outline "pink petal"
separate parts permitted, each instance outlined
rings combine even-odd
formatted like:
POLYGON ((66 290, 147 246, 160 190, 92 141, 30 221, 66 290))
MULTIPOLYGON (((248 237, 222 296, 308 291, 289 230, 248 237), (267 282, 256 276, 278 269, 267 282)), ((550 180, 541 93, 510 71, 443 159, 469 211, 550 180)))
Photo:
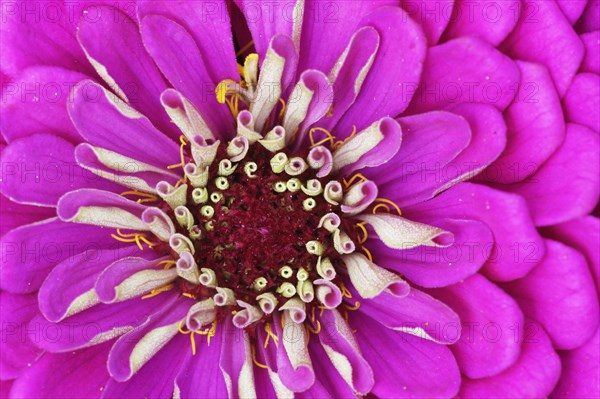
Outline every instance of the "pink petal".
POLYGON ((561 96, 565 93, 578 68, 583 57, 583 46, 573 28, 556 3, 544 0, 524 0, 523 5, 525 12, 522 12, 517 26, 502 45, 502 49, 513 58, 543 64, 548 68, 558 91, 561 96), (547 43, 553 43, 549 47, 547 43))
POLYGON ((585 343, 596 331, 599 320, 599 311, 598 298, 588 266, 584 257, 577 251, 556 241, 546 240, 547 251, 544 260, 533 269, 525 278, 508 283, 505 288, 517 301, 526 315, 540 323, 545 329, 552 340, 555 347, 562 349, 573 349, 585 343))
POLYGON ((462 37, 431 48, 423 69, 422 81, 407 112, 414 113, 420 113, 442 108, 452 104, 476 102, 490 104, 503 111, 515 97, 515 91, 520 81, 519 71, 514 61, 484 41, 473 37, 462 37))
POLYGON ((482 173, 481 178, 485 180, 506 183, 521 181, 532 174, 553 154, 563 141, 565 132, 565 125, 559 97, 549 74, 544 66, 537 64, 518 61, 523 83, 520 87, 516 99, 508 108, 505 113, 507 128, 507 145, 505 150, 495 162, 482 173))
POLYGON ((493 376, 505 370, 516 362, 520 353, 520 343, 515 341, 514 336, 522 336, 524 319, 523 314, 514 300, 502 290, 481 275, 475 275, 455 285, 431 291, 433 295, 451 307, 457 312, 463 327, 460 339, 456 344, 450 347, 455 356, 462 373, 471 378, 481 378, 493 376))
POLYGON ((585 126, 599 133, 600 133, 600 99, 600 75, 592 73, 582 73, 575 76, 570 87, 564 97, 563 102, 567 121, 585 126))
POLYGON ((597 171, 600 160, 600 155, 597 150, 600 145, 600 140, 598 134, 585 127, 570 123, 567 127, 565 141, 553 156, 534 174, 522 182, 501 187, 524 197, 527 201, 536 225, 541 226, 560 223, 589 213, 596 205, 600 192, 599 184, 600 176, 597 171))
POLYGON ((525 335, 518 339, 523 343, 520 357, 515 364, 503 372, 495 376, 481 379, 472 379, 464 378, 461 387, 459 397, 467 399, 468 398, 479 399, 483 398, 496 399, 542 398, 547 396, 552 390, 560 375, 561 369, 560 361, 542 327, 535 323, 529 321, 525 328, 525 335))

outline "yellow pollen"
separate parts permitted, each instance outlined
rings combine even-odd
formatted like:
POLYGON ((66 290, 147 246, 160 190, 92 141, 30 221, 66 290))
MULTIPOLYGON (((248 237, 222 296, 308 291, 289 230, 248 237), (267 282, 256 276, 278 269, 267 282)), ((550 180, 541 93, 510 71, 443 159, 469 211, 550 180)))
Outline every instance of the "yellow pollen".
POLYGON ((139 249, 143 250, 142 242, 146 243, 151 249, 154 245, 153 243, 147 240, 145 234, 141 233, 124 233, 119 229, 117 229, 117 235, 111 233, 111 237, 118 241, 125 243, 136 243, 139 249))
POLYGON ((314 334, 319 334, 321 330, 321 326, 320 321, 317 320, 317 322, 316 320, 317 326, 316 331, 312 326, 308 325, 307 326, 308 330, 314 334))
POLYGON ((281 98, 279 98, 280 103, 282 104, 282 108, 278 116, 279 120, 282 120, 286 110, 287 106, 285 101, 281 98))
POLYGON ((267 335, 266 340, 265 338, 264 348, 267 348, 269 342, 272 337, 274 343, 277 348, 279 339, 273 332, 271 326, 271 324, 267 322, 265 325, 264 329, 267 335))
POLYGON ((238 51, 236 54, 236 57, 238 57, 242 55, 242 54, 248 50, 254 45, 254 41, 252 40, 251 40, 239 50, 238 51))
POLYGON ((373 262, 373 258, 369 250, 365 247, 361 245, 360 247, 367 256, 370 261, 373 262))
POLYGON ((388 211, 386 212, 391 213, 391 208, 387 205, 389 205, 394 208, 399 216, 403 215, 399 207, 399 206, 392 201, 388 199, 379 197, 374 200, 379 203, 373 208, 372 213, 375 214, 379 208, 383 207, 388 211))
POLYGON ((340 284, 340 289, 342 293, 343 296, 347 298, 352 298, 352 296, 351 292, 347 289, 343 283, 340 284))
POLYGON ((343 183, 346 188, 348 188, 352 185, 353 185, 359 178, 361 182, 368 181, 368 180, 365 176, 360 173, 357 173, 351 177, 348 181, 344 178, 343 179, 343 183))
POLYGON ((311 144, 310 148, 313 148, 324 143, 329 142, 331 147, 333 147, 335 142, 335 137, 327 130, 323 128, 317 127, 316 127, 309 130, 309 137, 311 144), (326 134, 327 138, 326 138, 315 143, 313 135, 317 130, 326 134))
POLYGON ((176 261, 172 260, 164 260, 160 262, 156 265, 164 265, 164 270, 167 270, 174 266, 176 263, 176 261))
POLYGON ((267 366, 263 364, 258 362, 256 358, 256 350, 254 345, 252 345, 251 348, 252 359, 255 365, 261 368, 268 369, 268 367, 267 366))
POLYGON ((361 222, 356 224, 355 223, 354 227, 361 230, 363 234, 363 236, 358 238, 358 242, 359 244, 363 244, 368 238, 368 231, 367 231, 365 226, 366 222, 361 222))
POLYGON ((151 290, 150 294, 148 294, 144 296, 142 296, 142 299, 145 299, 153 297, 158 295, 162 293, 163 292, 168 291, 174 287, 174 284, 171 283, 161 287, 151 290))

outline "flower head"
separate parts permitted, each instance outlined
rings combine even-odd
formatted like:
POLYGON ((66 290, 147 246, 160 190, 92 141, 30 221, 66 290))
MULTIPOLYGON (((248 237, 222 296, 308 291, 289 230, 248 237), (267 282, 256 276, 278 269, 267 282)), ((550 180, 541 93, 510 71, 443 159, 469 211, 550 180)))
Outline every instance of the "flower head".
POLYGON ((270 4, 241 0, 234 3, 137 1, 132 9, 114 5, 57 6, 60 15, 52 19, 45 14, 52 3, 3 2, 3 78, 2 131, 7 143, 3 150, 2 213, 8 222, 2 238, 2 383, 13 397, 356 397, 521 397, 598 395, 597 373, 580 374, 582 361, 597 365, 598 317, 598 252, 582 229, 598 236, 598 220, 588 215, 598 201, 598 116, 578 106, 583 95, 597 102, 599 94, 592 33, 577 34, 591 29, 594 5, 526 1, 540 12, 543 21, 528 25, 528 14, 519 4, 485 2, 480 18, 461 19, 468 2, 433 2, 442 21, 428 19, 426 3, 281 1, 270 4), (562 52, 529 44, 561 41, 562 52), (28 16, 30 3, 43 18, 35 24, 28 16), (28 84, 44 88, 27 98, 28 84), (489 22, 490 6, 498 13, 498 23, 489 22), (530 83, 534 83, 536 101, 528 101, 530 83))

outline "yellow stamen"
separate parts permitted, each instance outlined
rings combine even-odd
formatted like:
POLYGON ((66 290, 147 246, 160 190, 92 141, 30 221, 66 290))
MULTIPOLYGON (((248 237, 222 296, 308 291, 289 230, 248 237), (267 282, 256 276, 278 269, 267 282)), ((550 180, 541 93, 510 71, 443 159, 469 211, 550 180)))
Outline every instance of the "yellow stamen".
POLYGON ((254 41, 252 40, 249 42, 236 53, 236 58, 240 56, 245 52, 251 48, 254 44, 254 41))
POLYGON ((385 206, 383 207, 387 208, 389 214, 391 210, 388 205, 384 205, 387 204, 394 208, 399 216, 403 215, 399 207, 399 206, 392 201, 388 199, 380 197, 379 197, 375 199, 375 202, 379 202, 380 203, 373 208, 373 212, 375 215, 377 207, 385 206))
POLYGON ((188 293, 182 293, 182 295, 192 299, 196 299, 195 298, 192 294, 188 293))
POLYGON ((145 299, 153 297, 158 295, 162 293, 163 292, 168 291, 174 287, 174 284, 171 283, 156 289, 154 289, 148 294, 144 296, 142 296, 142 299, 145 299))
POLYGON ((343 283, 342 284, 341 282, 339 287, 343 296, 347 298, 352 298, 352 296, 351 292, 347 289, 343 283))
POLYGON ((316 330, 310 325, 311 324, 307 325, 308 330, 314 334, 319 334, 321 330, 321 326, 320 321, 317 320, 316 322, 317 324, 317 328, 316 330))
POLYGON ((366 222, 362 222, 354 225, 354 227, 362 231, 363 235, 361 238, 359 235, 358 239, 358 243, 360 244, 363 244, 368 238, 368 232, 365 226, 366 222))
POLYGON ((270 340, 272 338, 274 343, 277 348, 278 346, 278 342, 279 338, 274 334, 271 328, 271 324, 267 322, 265 325, 264 329, 267 335, 266 340, 265 338, 264 348, 267 348, 270 340))
POLYGON ((196 354, 196 343, 194 337, 195 333, 193 332, 191 332, 190 336, 192 351, 192 355, 195 356, 196 354))
POLYGON ((238 74, 239 72, 240 76, 243 76, 244 74, 244 68, 241 64, 237 63, 238 74))
POLYGON ((176 263, 176 261, 172 260, 164 260, 162 261, 157 263, 157 265, 164 265, 164 270, 167 270, 174 266, 176 263))
POLYGON ((370 261, 373 262, 373 258, 369 250, 365 247, 361 245, 360 247, 367 256, 370 261))
POLYGON ((309 137, 311 144, 310 148, 313 148, 324 143, 329 142, 332 148, 335 142, 335 137, 327 130, 323 128, 317 127, 316 127, 309 130, 309 137), (313 135, 317 130, 326 134, 327 138, 315 143, 313 135))
POLYGON ((279 98, 280 103, 281 101, 282 107, 281 111, 280 111, 278 116, 279 120, 283 120, 282 119, 285 113, 287 106, 285 101, 281 98, 279 98))
POLYGON ((180 138, 180 163, 167 166, 167 169, 174 169, 179 167, 183 167, 185 164, 184 149, 187 144, 188 144, 186 139, 184 135, 181 135, 180 138))
POLYGON ((345 305, 345 307, 349 310, 353 311, 359 309, 360 307, 360 302, 358 301, 356 301, 354 306, 345 305))
POLYGON ((353 130, 350 136, 349 135, 346 139, 338 141, 333 144, 332 149, 335 150, 350 140, 356 135, 357 131, 357 129, 355 125, 353 125, 353 130))
POLYGON ((347 181, 344 177, 343 182, 346 188, 351 187, 349 186, 353 185, 359 178, 361 182, 365 181, 369 181, 368 180, 365 176, 360 173, 357 173, 351 177, 348 181, 347 181))
POLYGON ((134 195, 142 197, 147 199, 148 200, 156 200, 160 199, 156 196, 152 194, 138 191, 139 190, 130 190, 132 191, 127 191, 120 193, 121 196, 132 195, 134 195))
POLYGON ((385 208, 386 212, 384 213, 391 213, 391 210, 389 206, 385 204, 381 203, 379 203, 373 207, 372 213, 377 215, 377 211, 382 208, 385 208))
POLYGON ((258 362, 256 358, 256 351, 254 345, 251 346, 252 359, 255 365, 261 368, 268 369, 268 367, 267 366, 263 364, 258 362))

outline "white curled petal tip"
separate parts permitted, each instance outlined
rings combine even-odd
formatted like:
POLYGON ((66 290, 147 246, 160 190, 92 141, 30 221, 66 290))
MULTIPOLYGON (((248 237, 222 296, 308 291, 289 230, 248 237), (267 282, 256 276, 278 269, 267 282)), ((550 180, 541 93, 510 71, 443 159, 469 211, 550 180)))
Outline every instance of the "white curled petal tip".
POLYGON ((342 186, 339 182, 335 181, 331 181, 326 184, 323 195, 327 202, 335 206, 339 205, 341 200, 343 199, 343 190, 342 186))
POLYGON ((351 215, 359 214, 369 207, 377 197, 378 193, 377 185, 371 181, 363 181, 352 186, 343 197, 341 209, 344 213, 351 215))
POLYGON ((264 137, 262 135, 254 130, 255 125, 253 115, 247 110, 243 110, 238 114, 237 121, 237 136, 245 138, 249 144, 252 144, 259 140, 260 140, 264 137))
POLYGON ((321 217, 321 218, 318 225, 319 228, 324 228, 331 233, 332 233, 340 227, 341 223, 341 219, 337 214, 333 213, 328 213, 321 217))
POLYGON ((276 126, 270 131, 265 135, 264 139, 259 140, 259 143, 264 147, 271 152, 276 152, 282 150, 286 146, 285 139, 285 129, 281 126, 276 126))
POLYGON ((234 291, 228 288, 220 287, 216 287, 216 293, 213 298, 215 305, 220 307, 227 306, 231 306, 236 304, 236 301, 234 291))
POLYGON ((296 176, 300 175, 305 172, 308 168, 308 166, 304 160, 300 157, 294 157, 289 160, 289 162, 285 165, 284 169, 287 174, 291 176, 296 176))
POLYGON ((323 146, 316 146, 310 150, 307 159, 309 166, 313 169, 318 169, 317 177, 322 178, 327 176, 331 173, 333 166, 333 158, 332 154, 330 150, 323 146))
POLYGON ((246 137, 241 136, 237 136, 231 141, 227 147, 226 151, 228 156, 232 162, 238 162, 245 158, 248 152, 250 143, 246 137))
POLYGON ((176 188, 166 181, 162 181, 156 184, 156 191, 161 198, 173 209, 177 208, 176 207, 185 205, 187 201, 187 184, 182 184, 176 188))
POLYGON ((261 309, 257 307, 240 300, 238 300, 237 303, 242 309, 235 314, 233 318, 233 324, 238 328, 242 329, 247 327, 255 322, 259 320, 263 317, 263 313, 261 309))
POLYGON ((194 162, 198 165, 203 167, 210 166, 213 162, 216 156, 220 142, 218 140, 211 144, 210 144, 201 136, 194 136, 191 142, 191 151, 194 162))
POLYGON ((296 290, 299 297, 303 302, 308 303, 312 302, 314 298, 314 288, 313 284, 309 279, 304 281, 298 281, 296 290))
POLYGON ((375 297, 385 291, 397 297, 405 297, 410 293, 410 288, 409 284, 396 274, 373 263, 362 254, 354 254, 341 257, 346 266, 351 282, 361 296, 367 299, 375 297))
POLYGON ((185 229, 189 229, 193 226, 194 222, 194 218, 190 210, 185 206, 180 206, 174 209, 174 214, 176 219, 179 225, 185 229))
POLYGON ((351 254, 355 251, 356 247, 354 243, 347 233, 340 230, 336 230, 333 234, 334 247, 337 252, 343 255, 351 254))
POLYGON ((198 331, 215 320, 216 314, 215 304, 212 298, 209 298, 195 304, 189 309, 185 319, 186 326, 188 330, 193 331, 198 331))
POLYGON ((193 163, 188 163, 183 168, 185 176, 188 178, 191 184, 195 188, 202 188, 207 186, 209 177, 209 166, 202 167, 197 165, 193 163))
POLYGON ((333 309, 337 307, 341 304, 343 298, 342 293, 339 287, 332 282, 328 280, 323 279, 319 279, 314 281, 314 285, 316 286, 316 297, 325 307, 329 309, 333 309))
POLYGON ((303 323, 306 318, 306 308, 305 303, 298 298, 291 298, 284 303, 279 309, 281 311, 287 311, 289 316, 290 316, 291 320, 298 324, 303 323))
POLYGON ((330 281, 336 277, 336 273, 335 268, 329 258, 319 258, 317 264, 317 273, 324 279, 330 281))
POLYGON ((271 314, 275 309, 278 303, 278 301, 274 294, 273 294, 269 292, 257 296, 258 303, 263 313, 267 314, 271 314))
POLYGON ((194 259, 190 252, 185 251, 180 254, 180 258, 177 260, 176 265, 177 274, 181 277, 190 282, 196 285, 198 284, 199 272, 197 264, 194 259))
POLYGON ((375 214, 371 215, 363 214, 354 217, 370 224, 383 243, 390 248, 399 249, 410 249, 421 245, 447 248, 452 245, 454 241, 454 234, 434 226, 412 221, 399 216, 388 214, 375 214))
POLYGON ((218 284, 215 272, 211 269, 207 268, 202 268, 200 269, 201 273, 199 279, 200 284, 210 288, 215 288, 218 284))
POLYGON ((147 225, 150 231, 154 234, 162 241, 166 242, 176 232, 175 227, 170 217, 166 214, 159 208, 151 207, 153 208, 147 208, 142 214, 141 220, 147 225))
POLYGON ((182 252, 189 252, 194 255, 195 251, 195 247, 189 238, 179 233, 177 233, 172 235, 169 239, 169 244, 171 248, 177 253, 181 255, 182 252))

